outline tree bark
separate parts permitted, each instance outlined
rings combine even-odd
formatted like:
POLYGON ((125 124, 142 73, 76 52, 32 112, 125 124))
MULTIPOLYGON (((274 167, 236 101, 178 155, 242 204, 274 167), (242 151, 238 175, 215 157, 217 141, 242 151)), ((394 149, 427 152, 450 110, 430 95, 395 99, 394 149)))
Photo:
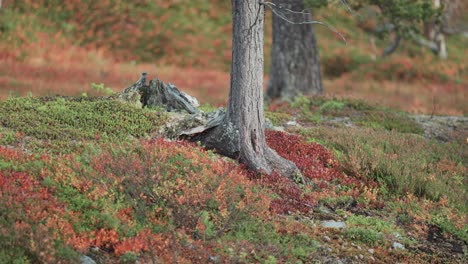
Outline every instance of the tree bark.
POLYGON ((196 138, 210 148, 214 148, 222 154, 238 159, 252 169, 261 172, 269 174, 275 171, 296 181, 303 182, 300 172, 294 163, 282 158, 273 150, 267 146, 264 132, 263 89, 263 66, 264 14, 264 6, 258 0, 232 0, 233 24, 232 62, 230 92, 227 112, 223 123, 207 133, 208 135, 196 138))
MULTIPOLYGON (((267 95, 269 99, 290 99, 300 94, 310 95, 313 94, 319 94, 323 92, 319 56, 313 25, 309 24, 300 25, 288 23, 278 16, 274 14, 272 23, 273 31, 273 41, 271 53, 271 60, 270 77, 267 89, 267 95)), ((283 0, 279 1, 275 0, 276 4, 294 11, 300 11, 305 10, 303 0, 283 0)), ((289 19, 295 22, 306 21, 312 21, 311 15, 301 14, 293 14, 289 19)))

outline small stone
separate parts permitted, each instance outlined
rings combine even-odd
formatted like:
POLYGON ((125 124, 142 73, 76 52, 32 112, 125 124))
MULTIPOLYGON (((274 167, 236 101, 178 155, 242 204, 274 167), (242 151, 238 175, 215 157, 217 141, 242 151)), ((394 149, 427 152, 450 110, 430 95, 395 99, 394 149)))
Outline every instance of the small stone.
POLYGON ((375 250, 374 252, 374 249, 368 249, 368 251, 370 254, 374 254, 375 250))
POLYGON ((358 245, 355 247, 359 250, 362 250, 362 248, 358 245))
POLYGON ((329 252, 332 252, 333 251, 332 248, 327 248, 328 253, 329 252))
POLYGON ((324 206, 321 206, 315 209, 316 211, 317 212, 321 214, 333 214, 331 210, 324 206))
POLYGON ((96 264, 96 262, 92 259, 89 257, 85 255, 81 255, 83 256, 80 256, 80 263, 83 264, 96 264))
POLYGON ((397 242, 393 242, 392 244, 392 248, 394 249, 398 249, 403 250, 405 249, 405 246, 402 244, 397 242))
POLYGON ((358 260, 359 260, 359 257, 358 256, 354 256, 355 259, 358 260))
POLYGON ((374 257, 370 256, 369 259, 370 261, 375 262, 376 261, 374 257))
POLYGON ((326 242, 330 242, 331 240, 331 238, 327 236, 323 236, 323 240, 326 242))
POLYGON ((338 229, 346 227, 346 224, 344 222, 336 221, 324 221, 321 223, 322 227, 327 228, 331 228, 338 229))
POLYGON ((288 126, 301 126, 294 120, 290 121, 289 121, 285 124, 288 126))
POLYGON ((395 238, 399 240, 402 239, 402 235, 397 232, 396 232, 392 234, 396 237, 395 238))
POLYGON ((209 256, 209 259, 207 259, 211 262, 215 262, 216 264, 219 260, 219 256, 209 256))
POLYGON ((359 254, 359 259, 362 259, 360 260, 364 259, 364 256, 362 254, 359 254))
POLYGON ((343 262, 338 258, 336 258, 334 263, 339 264, 343 264, 343 262))

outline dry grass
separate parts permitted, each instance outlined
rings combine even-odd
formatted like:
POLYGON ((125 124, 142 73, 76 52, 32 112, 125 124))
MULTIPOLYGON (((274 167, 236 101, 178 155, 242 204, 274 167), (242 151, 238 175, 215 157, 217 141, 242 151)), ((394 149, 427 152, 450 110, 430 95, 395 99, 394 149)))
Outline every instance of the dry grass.
MULTIPOLYGON (((77 95, 85 92, 93 94, 90 83, 103 83, 115 91, 120 91, 134 82, 141 72, 148 72, 151 78, 158 77, 167 82, 171 82, 183 90, 196 97, 203 103, 210 103, 217 106, 225 104, 228 98, 229 82, 229 73, 224 70, 198 67, 183 67, 164 65, 119 62, 115 60, 105 50, 92 50, 73 45, 59 35, 53 36, 51 41, 48 35, 38 35, 38 40, 17 49, 7 49, 5 45, 0 45, 0 99, 5 99, 10 95, 23 96, 30 92, 35 96, 59 94, 64 95, 77 95), (27 55, 20 59, 19 50, 28 50, 27 55)), ((345 74, 338 78, 331 80, 325 80, 325 87, 327 94, 347 98, 358 98, 375 103, 416 113, 447 115, 463 115, 468 113, 468 108, 464 101, 465 95, 467 90, 466 83, 443 82, 431 81, 424 79, 407 81, 401 80, 383 80, 379 81, 372 78, 364 77, 360 78, 349 74, 345 74)))
POLYGON ((90 83, 103 83, 115 91, 119 91, 130 85, 137 80, 141 72, 148 72, 151 78, 157 77, 167 82, 171 82, 183 90, 198 98, 203 102, 209 102, 215 104, 219 104, 226 101, 229 84, 229 74, 212 70, 203 70, 192 68, 160 67, 150 64, 142 64, 134 65, 127 63, 110 62, 101 58, 96 58, 95 52, 83 53, 83 61, 69 61, 57 59, 30 58, 20 61, 9 59, 2 60, 0 66, 0 99, 5 99, 10 95, 24 96, 28 93, 38 96, 58 94, 63 95, 77 95, 84 92, 93 93, 90 83))
POLYGON ((358 82, 354 82, 346 78, 341 78, 334 80, 325 80, 325 86, 328 94, 340 97, 355 99, 360 99, 380 105, 403 110, 413 113, 444 115, 463 115, 468 113, 468 107, 466 103, 465 95, 467 91, 467 87, 460 85, 437 83, 431 83, 424 81, 412 83, 393 81, 385 81, 365 80, 358 82))

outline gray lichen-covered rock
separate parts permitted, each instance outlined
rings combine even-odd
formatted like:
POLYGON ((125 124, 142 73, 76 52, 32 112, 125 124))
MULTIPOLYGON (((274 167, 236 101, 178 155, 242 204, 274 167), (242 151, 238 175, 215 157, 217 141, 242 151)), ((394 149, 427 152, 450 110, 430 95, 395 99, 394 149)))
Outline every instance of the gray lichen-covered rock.
POLYGON ((133 106, 137 108, 141 108, 143 107, 143 103, 141 101, 141 95, 139 92, 132 90, 127 91, 127 92, 119 94, 117 97, 118 100, 124 102, 133 106))
POLYGON ((92 259, 89 257, 85 255, 81 255, 80 258, 80 263, 83 264, 96 264, 96 262, 92 259))
POLYGON ((324 221, 320 224, 325 228, 329 228, 338 229, 346 227, 346 223, 338 221, 324 221))
POLYGON ((168 118, 161 130, 160 134, 167 138, 175 139, 179 137, 184 134, 184 131, 189 131, 194 128, 204 126, 208 122, 206 114, 201 112, 196 114, 190 115, 186 113, 173 112, 168 113, 168 118))
POLYGON ((404 250, 405 248, 406 247, 402 244, 397 242, 393 242, 392 244, 392 248, 395 249, 404 250))
POLYGON ((426 138, 439 140, 440 141, 450 141, 457 133, 462 135, 468 133, 468 117, 460 116, 440 116, 418 115, 410 116, 423 127, 424 131, 424 135, 426 138))

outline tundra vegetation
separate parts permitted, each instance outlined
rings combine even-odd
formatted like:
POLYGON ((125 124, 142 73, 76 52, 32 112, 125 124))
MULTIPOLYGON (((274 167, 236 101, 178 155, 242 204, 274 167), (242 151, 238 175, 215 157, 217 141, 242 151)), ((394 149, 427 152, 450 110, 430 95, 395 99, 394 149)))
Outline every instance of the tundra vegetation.
MULTIPOLYGON (((315 18, 325 20, 348 36, 348 48, 330 33, 316 27, 322 61, 325 90, 338 96, 298 97, 286 102, 273 102, 263 107, 270 127, 265 132, 266 144, 284 158, 295 163, 307 183, 298 184, 276 173, 266 174, 253 171, 235 160, 228 159, 195 143, 174 138, 167 126, 179 117, 187 114, 168 112, 160 107, 143 107, 120 100, 118 95, 142 71, 157 75, 202 100, 201 112, 213 112, 226 102, 229 76, 225 73, 231 60, 229 5, 224 1, 190 1, 181 6, 179 1, 68 1, 59 5, 52 1, 5 1, 0 10, 0 90, 5 96, 0 105, 0 263, 79 263, 85 255, 100 263, 233 263, 378 262, 466 262, 468 237, 467 213, 468 165, 467 125, 465 119, 443 131, 443 140, 428 132, 428 127, 408 112, 466 115, 466 105, 461 97, 466 91, 466 40, 459 36, 448 36, 450 51, 447 60, 442 62, 425 50, 408 42, 390 57, 374 60, 370 57, 366 32, 357 28, 351 15, 333 6, 318 10, 315 18), (368 102, 379 98, 391 98, 378 105, 368 102), (80 7, 84 4, 92 5, 93 14, 80 7), (157 60, 158 66, 139 62, 157 60), (17 97, 28 90, 34 95, 17 97), (125 19, 113 17, 116 12, 121 13, 125 19), (216 52, 206 48, 207 44, 216 47, 216 52), (160 21, 149 26, 143 21, 160 21), (126 35, 128 26, 134 35, 126 35), (62 96, 50 96, 60 91, 62 96)), ((385 42, 376 41, 378 49, 385 49, 385 42)))

